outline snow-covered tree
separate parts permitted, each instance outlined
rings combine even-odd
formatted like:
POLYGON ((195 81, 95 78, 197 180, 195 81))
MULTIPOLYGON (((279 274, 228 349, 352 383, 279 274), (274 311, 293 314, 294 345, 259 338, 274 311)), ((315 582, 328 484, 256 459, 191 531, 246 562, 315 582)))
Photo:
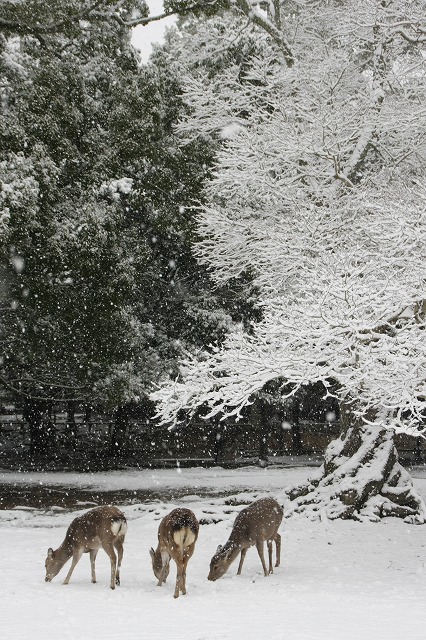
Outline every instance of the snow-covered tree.
MULTIPOLYGON (((186 141, 200 135, 223 138, 215 173, 207 189, 207 205, 200 207, 198 258, 210 267, 219 284, 249 270, 259 289, 263 319, 248 333, 242 328, 230 334, 222 348, 202 352, 182 363, 180 378, 166 384, 153 395, 166 422, 207 402, 213 414, 222 411, 236 415, 271 380, 280 378, 296 392, 304 385, 320 381, 337 395, 341 404, 342 436, 328 447, 323 466, 309 485, 290 492, 294 512, 306 511, 313 516, 375 518, 397 514, 424 523, 426 508, 398 461, 392 437, 396 430, 419 436, 425 432, 426 388, 425 303, 426 263, 426 181, 426 73, 424 63, 424 16, 420 2, 362 0, 345 1, 285 3, 281 27, 294 52, 294 66, 262 30, 246 39, 244 26, 229 16, 191 32, 193 51, 202 49, 210 74, 196 64, 186 82, 186 99, 193 112, 180 126, 186 141), (240 61, 230 55, 230 47, 238 48, 240 61), (217 32, 221 33, 223 46, 218 48, 217 32)), ((182 35, 178 49, 192 44, 182 35)))

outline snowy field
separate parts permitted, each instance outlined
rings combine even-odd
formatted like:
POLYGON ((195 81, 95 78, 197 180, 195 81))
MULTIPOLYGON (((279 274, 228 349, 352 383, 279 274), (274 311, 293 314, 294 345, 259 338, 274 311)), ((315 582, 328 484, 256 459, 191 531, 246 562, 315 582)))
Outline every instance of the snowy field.
MULTIPOLYGON (((209 562, 218 545, 226 541, 236 514, 244 504, 258 497, 272 494, 280 500, 283 487, 303 481, 313 469, 303 468, 251 468, 235 470, 199 469, 130 471, 92 474, 38 474, 0 473, 2 484, 86 488, 87 502, 80 501, 72 512, 58 507, 39 509, 17 507, 0 511, 0 548, 2 572, 0 629, 3 637, 31 640, 94 640, 154 638, 158 640, 261 640, 426 640, 426 527, 406 524, 398 519, 388 519, 378 524, 346 522, 312 522, 304 518, 292 518, 282 523, 282 564, 271 577, 264 578, 255 548, 248 551, 241 577, 236 575, 237 561, 223 578, 214 583, 207 581, 209 562), (97 559, 97 584, 90 584, 90 559, 85 554, 75 570, 68 587, 62 585, 66 568, 50 583, 44 582, 44 563, 47 547, 59 545, 72 518, 93 506, 93 492, 128 489, 128 499, 120 505, 129 521, 120 585, 114 592, 109 589, 109 560, 101 549, 97 559), (148 549, 155 545, 159 519, 179 504, 191 508, 202 523, 195 553, 189 564, 187 578, 187 595, 174 600, 175 566, 171 567, 168 583, 159 589, 152 573, 148 549), (142 489, 167 494, 167 502, 159 500, 132 501, 132 493, 142 489)), ((419 469, 414 483, 426 499, 426 473, 419 469)))

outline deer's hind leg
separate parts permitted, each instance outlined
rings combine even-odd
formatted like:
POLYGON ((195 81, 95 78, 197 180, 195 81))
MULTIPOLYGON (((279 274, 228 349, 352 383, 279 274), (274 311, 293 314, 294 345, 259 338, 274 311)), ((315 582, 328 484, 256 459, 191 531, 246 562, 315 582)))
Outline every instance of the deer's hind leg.
POLYGON ((181 580, 180 589, 183 595, 186 595, 186 572, 188 563, 193 553, 195 545, 193 544, 183 548, 182 563, 182 576, 181 580))
POLYGON ((256 546, 258 553, 259 557, 261 561, 264 572, 265 577, 268 576, 268 572, 266 566, 264 555, 264 546, 263 541, 258 541, 257 543, 256 541, 256 546))
POLYGON ((267 543, 268 552, 269 568, 269 574, 273 574, 273 560, 272 562, 273 549, 272 540, 268 540, 267 543))
POLYGON ((120 571, 123 555, 124 549, 123 545, 124 541, 124 537, 120 537, 115 540, 114 545, 117 551, 118 557, 117 567, 116 571, 115 580, 116 585, 120 585, 120 571))
POLYGON ((177 569, 175 589, 174 594, 174 598, 178 598, 181 590, 184 594, 183 588, 184 580, 183 576, 184 572, 184 562, 183 558, 175 559, 177 569))
POLYGON ((277 533, 274 538, 276 546, 276 562, 275 567, 279 567, 280 566, 281 546, 281 534, 277 533))
POLYGON ((116 581, 117 561, 117 557, 115 552, 113 542, 109 541, 103 543, 102 546, 104 550, 110 558, 111 568, 111 572, 110 587, 113 591, 115 589, 116 581))

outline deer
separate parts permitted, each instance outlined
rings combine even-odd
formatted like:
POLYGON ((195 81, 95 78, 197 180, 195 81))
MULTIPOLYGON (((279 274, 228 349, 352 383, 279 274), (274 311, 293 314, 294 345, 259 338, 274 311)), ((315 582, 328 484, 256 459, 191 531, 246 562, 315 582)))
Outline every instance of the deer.
POLYGON ((268 497, 257 500, 242 510, 236 517, 229 539, 223 546, 219 545, 211 561, 208 580, 215 581, 226 573, 233 561, 241 554, 237 575, 241 575, 242 568, 248 548, 255 544, 261 561, 265 577, 273 573, 272 558, 272 542, 275 541, 276 549, 276 560, 275 567, 280 567, 281 535, 277 532, 283 517, 283 509, 274 498, 268 497), (267 541, 269 560, 269 570, 267 570, 264 555, 264 541, 267 541))
POLYGON ((161 520, 158 531, 158 545, 155 551, 151 546, 150 550, 153 572, 158 581, 157 586, 161 586, 165 583, 169 573, 171 557, 175 562, 177 567, 176 583, 174 594, 174 598, 178 598, 181 591, 184 596, 186 592, 186 570, 188 562, 193 554, 199 531, 199 523, 193 512, 185 508, 176 508, 161 520))
POLYGON ((95 562, 98 550, 102 547, 109 557, 111 562, 111 573, 110 588, 114 590, 116 585, 120 585, 120 569, 123 556, 123 545, 127 529, 127 522, 123 513, 116 506, 102 506, 94 508, 73 520, 67 530, 64 541, 55 551, 51 548, 48 549, 45 565, 46 571, 45 581, 50 582, 59 572, 68 560, 72 558, 71 566, 63 583, 66 586, 69 582, 73 571, 83 553, 89 553, 91 566, 91 581, 96 584, 95 562))

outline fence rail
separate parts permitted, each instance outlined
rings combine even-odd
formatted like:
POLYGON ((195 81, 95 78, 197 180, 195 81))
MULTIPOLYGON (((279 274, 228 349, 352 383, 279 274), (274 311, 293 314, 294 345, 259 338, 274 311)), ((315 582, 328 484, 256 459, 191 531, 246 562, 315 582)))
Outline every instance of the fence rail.
MULTIPOLYGON (((184 428, 172 432, 145 420, 129 420, 120 444, 121 453, 139 463, 156 461, 160 466, 170 460, 183 462, 200 461, 215 463, 242 463, 259 457, 259 434, 254 431, 250 423, 239 423, 222 427, 219 431, 216 425, 203 421, 191 424, 184 428)), ((69 452, 83 456, 93 456, 110 449, 114 425, 113 420, 105 419, 85 420, 83 416, 76 416, 75 422, 69 422, 62 416, 56 416, 53 422, 51 446, 58 456, 65 456, 69 452)), ((267 425, 264 435, 265 443, 263 449, 272 461, 276 456, 322 454, 330 441, 339 435, 339 423, 306 422, 297 425, 297 440, 294 427, 287 424, 284 430, 281 425, 267 425)), ((28 452, 30 445, 30 432, 28 424, 19 416, 4 416, 0 417, 0 456, 4 459, 8 452, 28 452)), ((426 441, 422 438, 415 438, 404 435, 396 435, 395 442, 402 460, 417 461, 426 461, 426 441)))

